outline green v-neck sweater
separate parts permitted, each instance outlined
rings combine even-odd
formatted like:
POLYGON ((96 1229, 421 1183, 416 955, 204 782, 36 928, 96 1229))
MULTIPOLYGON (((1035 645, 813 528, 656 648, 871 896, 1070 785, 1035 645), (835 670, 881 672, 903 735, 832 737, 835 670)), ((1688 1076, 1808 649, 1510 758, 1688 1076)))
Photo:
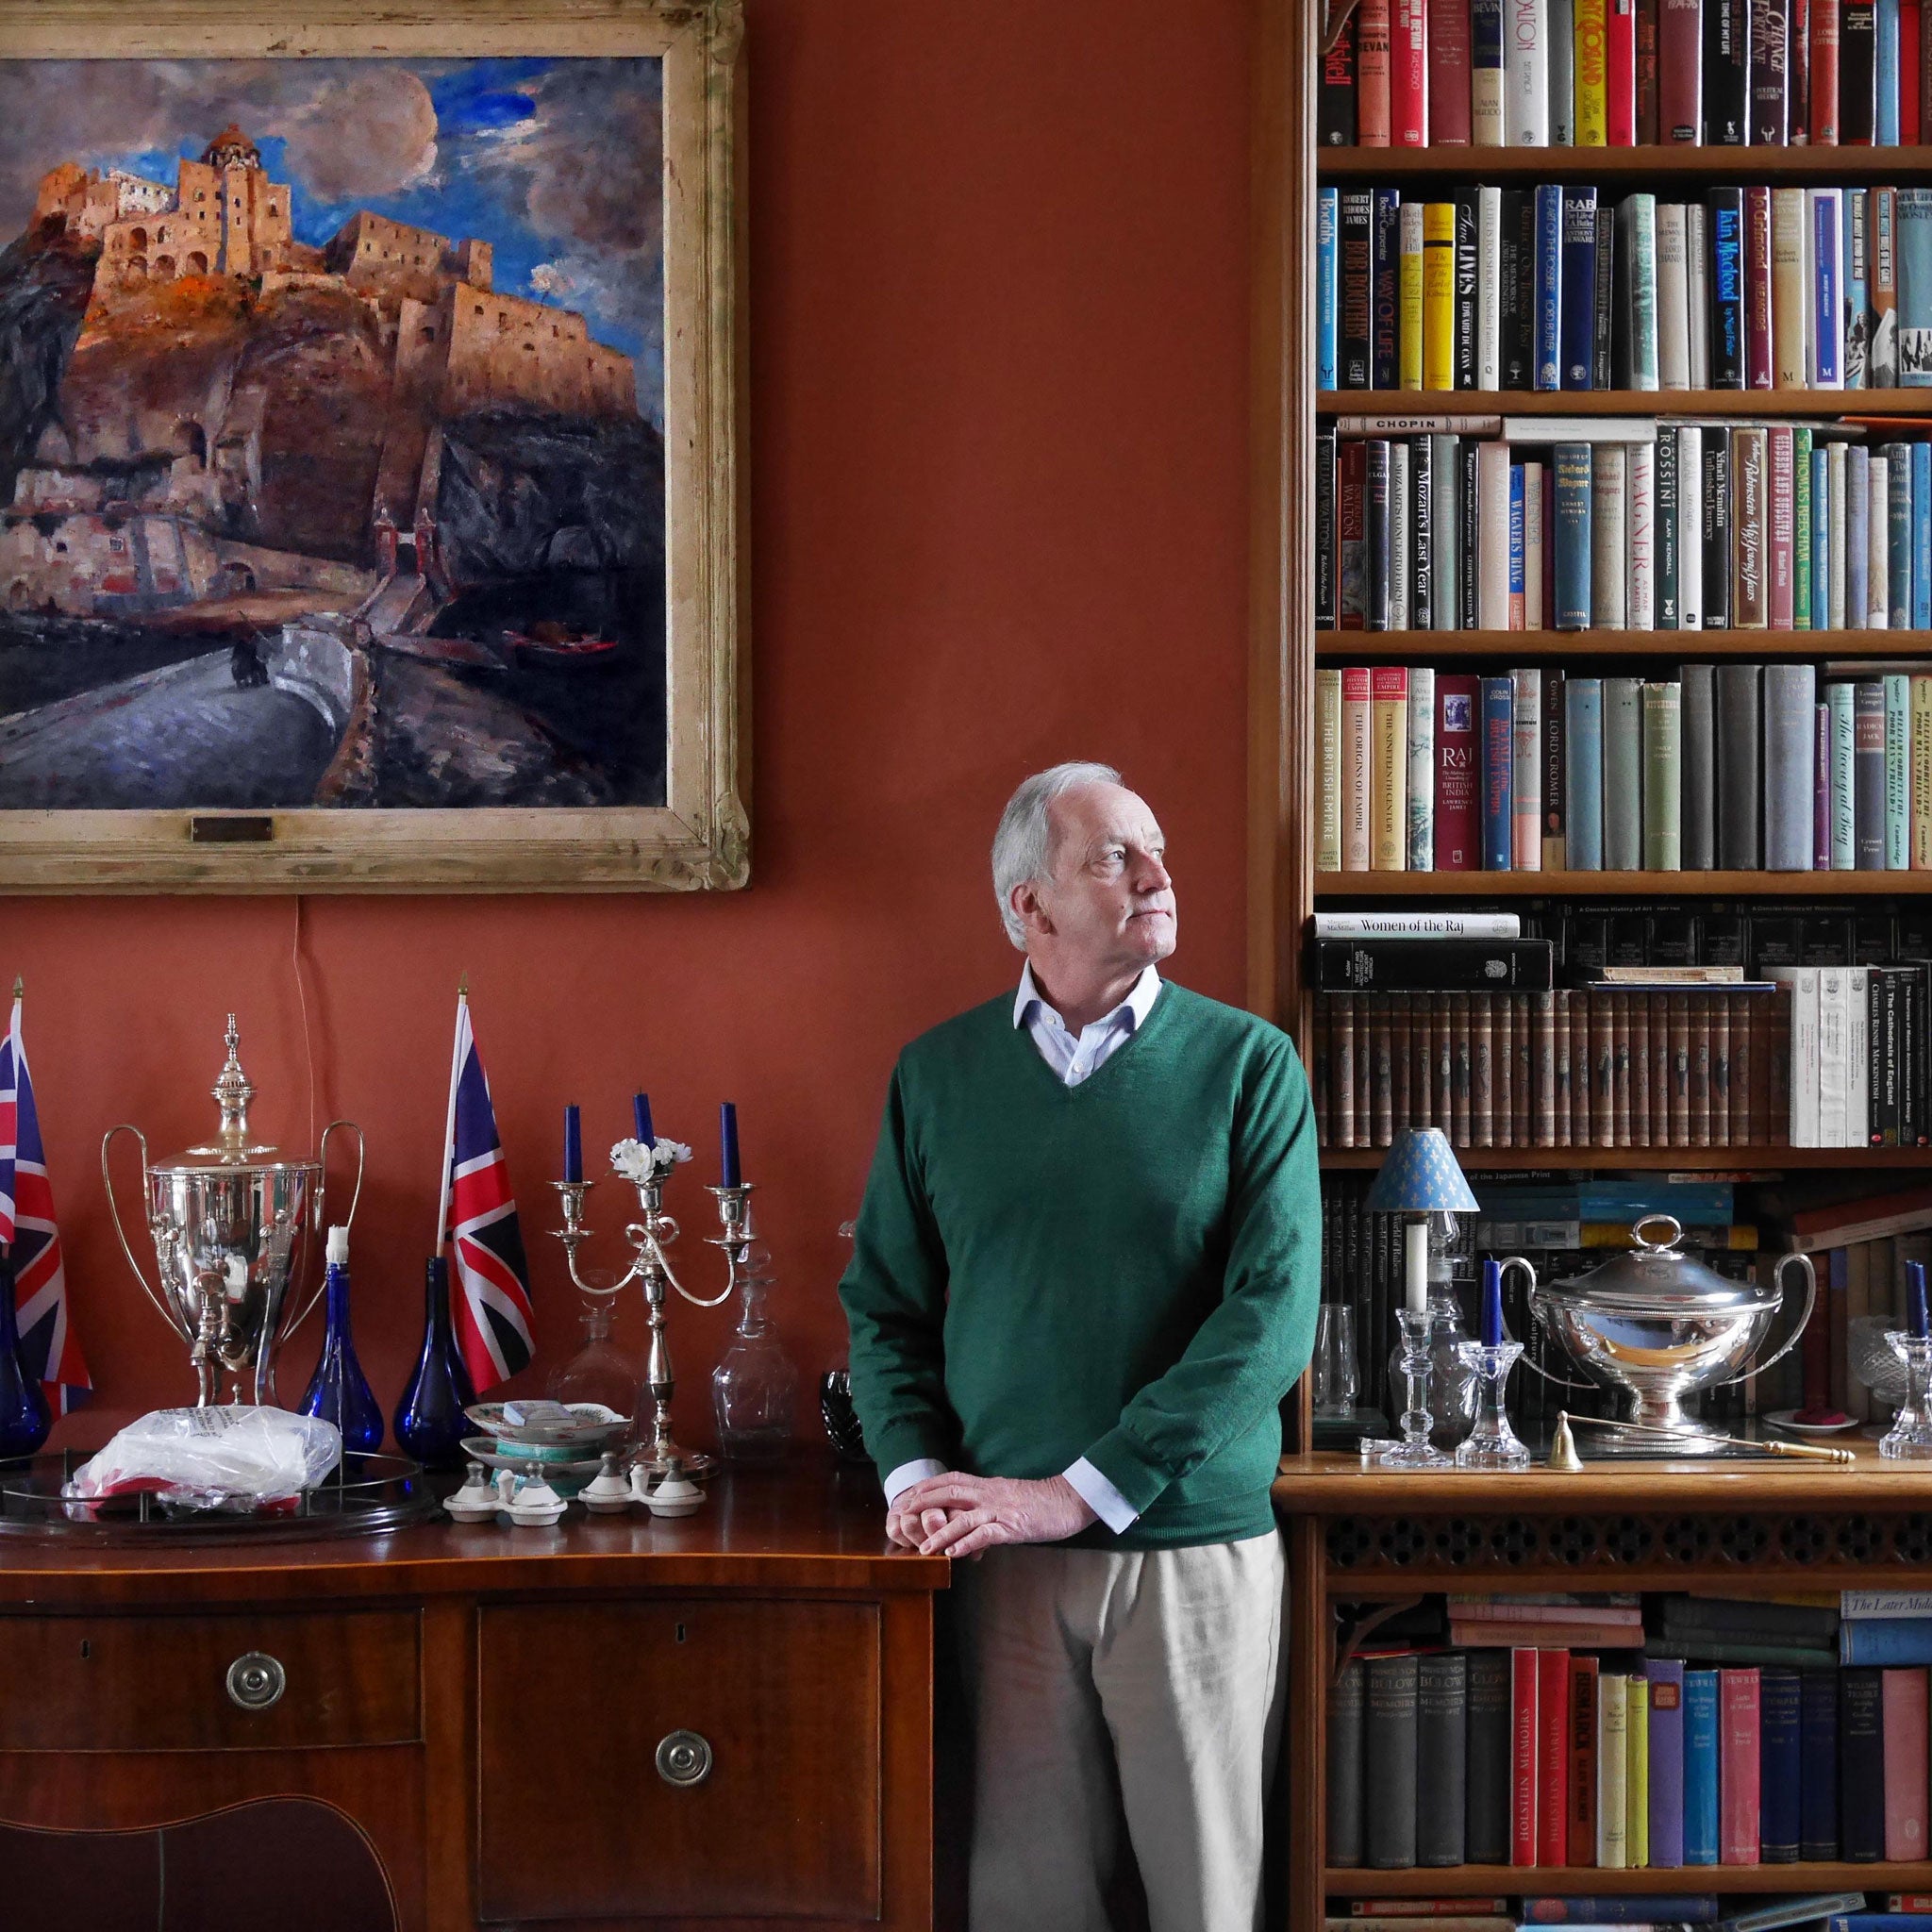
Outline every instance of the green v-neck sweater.
POLYGON ((1080 1086, 1065 1087, 1013 1019, 1010 994, 966 1012, 913 1041, 896 1066, 841 1295, 850 1321, 852 1391, 869 1452, 882 1474, 926 1456, 968 1473, 1024 1479, 1058 1475, 1084 1455, 1141 1513, 1121 1536, 1094 1524, 1076 1541, 1096 1547, 1148 1549, 1226 1541, 1267 1533, 1281 1439, 1278 1405, 1309 1358, 1319 1294, 1320 1208, 1315 1124, 1305 1074, 1288 1037, 1266 1022, 1167 982, 1141 1026, 1080 1086))

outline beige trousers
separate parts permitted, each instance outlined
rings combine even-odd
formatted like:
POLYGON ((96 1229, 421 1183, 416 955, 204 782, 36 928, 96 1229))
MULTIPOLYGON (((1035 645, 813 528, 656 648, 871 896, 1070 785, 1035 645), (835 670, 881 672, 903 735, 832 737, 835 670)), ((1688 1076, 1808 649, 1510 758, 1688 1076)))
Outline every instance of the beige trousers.
POLYGON ((974 1721, 974 1821, 969 1886, 971 1932, 1109 1932, 1107 1898, 1126 1834, 1146 1896, 1151 1932, 1254 1932, 1260 1920, 1264 1806, 1279 1726, 1284 1556, 1276 1534, 1236 1542, 1150 1553, 1014 1546, 957 1565, 954 1575, 968 1695, 974 1721))

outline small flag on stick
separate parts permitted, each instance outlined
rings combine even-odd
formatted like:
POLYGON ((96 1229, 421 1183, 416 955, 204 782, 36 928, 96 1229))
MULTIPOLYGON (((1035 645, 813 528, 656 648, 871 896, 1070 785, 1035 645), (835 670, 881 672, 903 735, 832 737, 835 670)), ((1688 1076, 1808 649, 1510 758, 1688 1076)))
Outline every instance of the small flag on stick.
POLYGON ((526 1365, 534 1354, 528 1271, 515 1201, 465 992, 459 991, 453 1055, 437 1251, 449 1240, 459 1292, 451 1298, 457 1341, 478 1396, 526 1365))

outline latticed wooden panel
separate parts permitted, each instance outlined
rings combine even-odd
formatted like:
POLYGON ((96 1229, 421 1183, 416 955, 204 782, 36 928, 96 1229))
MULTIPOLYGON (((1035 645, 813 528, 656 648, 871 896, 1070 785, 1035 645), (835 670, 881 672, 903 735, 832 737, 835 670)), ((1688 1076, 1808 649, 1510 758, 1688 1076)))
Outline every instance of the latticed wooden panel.
POLYGON ((1355 1575, 1455 1571, 1670 1569, 1918 1566, 1932 1560, 1932 1513, 1623 1513, 1439 1517, 1347 1517, 1332 1520, 1326 1531, 1326 1557, 1331 1571, 1355 1575))

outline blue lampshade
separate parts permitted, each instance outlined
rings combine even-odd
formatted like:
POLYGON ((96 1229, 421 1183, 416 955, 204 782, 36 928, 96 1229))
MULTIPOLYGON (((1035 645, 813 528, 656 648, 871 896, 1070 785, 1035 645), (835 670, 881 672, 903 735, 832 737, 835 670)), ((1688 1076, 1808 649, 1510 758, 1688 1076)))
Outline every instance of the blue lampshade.
POLYGON ((1397 1135, 1363 1204, 1367 1212, 1479 1212, 1479 1204, 1469 1187, 1445 1134, 1439 1128, 1409 1128, 1397 1135))

